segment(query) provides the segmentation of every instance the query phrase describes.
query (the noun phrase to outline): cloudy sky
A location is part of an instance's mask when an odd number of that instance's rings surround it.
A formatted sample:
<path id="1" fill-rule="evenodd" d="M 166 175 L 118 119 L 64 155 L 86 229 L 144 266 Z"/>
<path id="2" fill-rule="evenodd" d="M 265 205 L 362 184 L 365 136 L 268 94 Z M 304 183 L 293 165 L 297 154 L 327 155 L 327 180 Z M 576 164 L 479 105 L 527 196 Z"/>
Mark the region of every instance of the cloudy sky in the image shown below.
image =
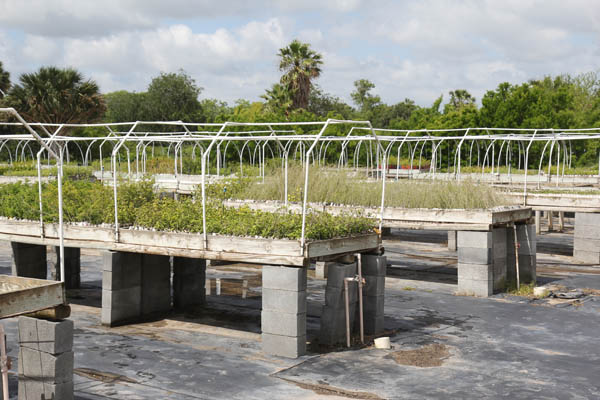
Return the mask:
<path id="1" fill-rule="evenodd" d="M 240 98 L 255 100 L 279 77 L 276 52 L 295 38 L 308 42 L 324 57 L 323 72 L 317 83 L 326 91 L 349 101 L 353 81 L 365 77 L 376 84 L 375 92 L 388 104 L 411 98 L 421 105 L 430 105 L 437 96 L 454 89 L 467 89 L 479 100 L 486 89 L 493 89 L 501 82 L 519 83 L 532 78 L 563 73 L 575 74 L 597 70 L 600 65 L 600 1 L 594 0 L 335 0 L 24 0 L 0 0 L 0 59 L 14 82 L 21 73 L 33 71 L 43 65 L 72 66 L 97 81 L 103 92 L 118 90 L 144 91 L 153 76 L 182 68 L 204 88 L 202 96 L 231 101 Z"/>

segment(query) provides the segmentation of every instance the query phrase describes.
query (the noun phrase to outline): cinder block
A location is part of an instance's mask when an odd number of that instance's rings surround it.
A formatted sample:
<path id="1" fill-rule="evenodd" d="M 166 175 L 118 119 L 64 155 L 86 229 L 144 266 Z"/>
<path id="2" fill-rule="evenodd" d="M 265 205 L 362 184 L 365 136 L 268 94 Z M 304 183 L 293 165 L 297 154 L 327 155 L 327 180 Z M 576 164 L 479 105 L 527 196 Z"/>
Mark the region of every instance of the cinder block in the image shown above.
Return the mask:
<path id="1" fill-rule="evenodd" d="M 19 340 L 20 346 L 45 352 L 51 354 L 58 354 L 72 350 L 73 340 L 73 320 L 52 321 L 22 316 L 20 316 L 18 321 L 19 327 Z"/>
<path id="2" fill-rule="evenodd" d="M 319 338 L 320 343 L 327 345 L 332 345 L 346 342 L 346 317 L 345 308 L 333 308 L 325 306 L 323 309 L 320 322 L 321 324 Z M 349 323 L 351 334 L 354 330 L 355 320 L 357 309 L 356 302 L 349 305 Z"/>
<path id="3" fill-rule="evenodd" d="M 381 231 L 381 235 L 382 237 L 386 237 L 391 235 L 391 228 L 389 227 L 382 227 Z"/>
<path id="4" fill-rule="evenodd" d="M 579 250 L 589 252 L 600 252 L 600 239 L 595 239 L 583 238 L 576 236 L 574 238 L 574 250 Z"/>
<path id="5" fill-rule="evenodd" d="M 579 226 L 588 226 L 597 228 L 600 227 L 600 213 L 591 213 L 575 212 L 575 230 Z"/>
<path id="6" fill-rule="evenodd" d="M 383 296 L 385 292 L 385 276 L 370 276 L 368 275 L 363 277 L 366 282 L 363 288 L 363 296 Z"/>
<path id="7" fill-rule="evenodd" d="M 587 239 L 592 239 L 596 240 L 600 239 L 600 226 L 580 225 L 575 224 L 574 236 L 578 238 Z"/>
<path id="8" fill-rule="evenodd" d="M 507 228 L 493 228 L 492 232 L 493 246 L 492 244 L 493 251 L 493 255 L 494 259 L 499 258 L 506 258 L 507 246 Z"/>
<path id="9" fill-rule="evenodd" d="M 384 315 L 384 308 L 385 296 L 363 296 L 363 318 L 369 317 L 380 316 Z M 359 308 L 357 304 L 357 309 Z"/>
<path id="10" fill-rule="evenodd" d="M 70 351 L 57 355 L 53 355 L 43 352 L 27 348 L 20 347 L 19 352 L 19 359 L 20 363 L 19 370 L 21 374 L 29 378 L 42 381 L 46 383 L 56 384 L 73 381 L 74 352 Z"/>
<path id="11" fill-rule="evenodd" d="M 363 322 L 364 324 L 364 333 L 367 335 L 376 335 L 382 333 L 384 330 L 384 314 L 380 315 L 376 315 L 365 318 Z"/>
<path id="12" fill-rule="evenodd" d="M 42 400 L 40 399 L 48 400 L 72 400 L 74 397 L 74 385 L 72 381 L 59 384 L 54 384 L 44 383 L 40 381 L 30 379 L 21 375 L 18 379 L 18 400 Z"/>
<path id="13" fill-rule="evenodd" d="M 171 268 L 168 256 L 162 256 L 144 254 L 142 260 L 142 274 L 141 297 L 141 311 L 142 315 L 157 312 L 162 312 L 170 310 L 171 306 Z"/>
<path id="14" fill-rule="evenodd" d="M 306 291 L 298 291 L 298 292 L 286 290 L 263 288 L 262 291 L 262 310 L 291 313 L 306 313 Z"/>
<path id="15" fill-rule="evenodd" d="M 500 292 L 506 289 L 507 271 L 507 266 L 506 253 L 504 258 L 494 258 L 493 269 L 493 289 L 495 293 Z"/>
<path id="16" fill-rule="evenodd" d="M 18 400 L 39 400 L 46 399 L 45 394 L 44 383 L 41 381 L 31 379 L 24 376 L 18 376 Z M 57 396 L 54 399 L 58 400 Z M 49 398 L 52 399 L 52 397 Z"/>
<path id="17" fill-rule="evenodd" d="M 320 279 L 326 279 L 328 275 L 328 269 L 331 264 L 333 264 L 332 262 L 322 261 L 317 261 L 315 264 L 315 278 Z"/>
<path id="18" fill-rule="evenodd" d="M 294 337 L 262 333 L 262 344 L 263 352 L 267 354 L 290 358 L 297 358 L 305 354 L 306 354 L 306 336 Z"/>
<path id="19" fill-rule="evenodd" d="M 15 242 L 11 242 L 12 252 L 12 274 L 17 276 L 40 279 L 47 279 L 47 259 L 46 246 L 40 245 L 35 245 Z"/>
<path id="20" fill-rule="evenodd" d="M 173 260 L 173 307 L 181 309 L 192 306 L 203 305 L 206 301 L 206 260 L 194 258 L 174 257 Z"/>
<path id="21" fill-rule="evenodd" d="M 80 248 L 65 247 L 64 250 L 65 260 L 64 264 L 65 276 L 65 289 L 76 289 L 80 287 L 80 271 L 81 267 L 80 260 Z M 49 253 L 49 258 L 50 268 L 52 272 L 52 279 L 59 280 L 61 279 L 60 274 L 60 247 L 54 245 Z"/>
<path id="22" fill-rule="evenodd" d="M 113 271 L 113 267 L 123 268 L 127 271 L 130 268 L 140 268 L 142 261 L 142 255 L 137 253 L 122 252 L 116 251 L 105 251 L 103 254 L 103 271 Z"/>
<path id="23" fill-rule="evenodd" d="M 489 280 L 493 280 L 493 265 L 487 264 L 476 264 L 458 262 L 458 282 L 465 279 L 470 280 L 483 280 L 487 281 Z"/>
<path id="24" fill-rule="evenodd" d="M 357 272 L 357 263 L 346 264 L 338 263 L 334 263 L 329 265 L 328 269 L 327 286 L 329 287 L 344 288 L 344 279 L 350 277 L 355 277 Z"/>
<path id="25" fill-rule="evenodd" d="M 457 245 L 459 250 L 461 247 L 478 248 L 492 248 L 493 239 L 492 236 L 492 232 L 487 231 L 458 231 L 457 238 Z"/>
<path id="26" fill-rule="evenodd" d="M 262 287 L 264 288 L 284 290 L 299 291 L 305 291 L 307 283 L 307 275 L 306 268 L 302 268 L 282 266 L 263 266 L 262 271 Z"/>
<path id="27" fill-rule="evenodd" d="M 112 291 L 104 290 L 102 292 L 102 303 L 101 322 L 105 325 L 112 325 L 119 322 L 138 317 L 141 315 L 141 287 L 136 287 L 134 288 L 124 289 Z"/>
<path id="28" fill-rule="evenodd" d="M 493 280 L 484 280 L 458 279 L 458 293 L 462 295 L 471 295 L 479 297 L 487 297 L 493 294 Z"/>
<path id="29" fill-rule="evenodd" d="M 362 275 L 381 276 L 386 276 L 387 261 L 387 257 L 383 256 L 367 255 L 362 255 L 361 257 L 362 261 L 361 268 Z"/>
<path id="30" fill-rule="evenodd" d="M 598 265 L 596 264 L 600 264 L 600 252 L 593 252 L 575 249 L 574 252 L 573 257 L 577 260 L 584 263 Z"/>
<path id="31" fill-rule="evenodd" d="M 45 399 L 48 400 L 52 399 L 59 400 L 72 400 L 74 397 L 74 385 L 73 381 L 57 384 L 52 384 L 44 383 L 44 389 Z"/>
<path id="32" fill-rule="evenodd" d="M 451 230 L 447 232 L 448 240 L 448 250 L 452 251 L 456 251 L 457 249 L 457 231 Z"/>
<path id="33" fill-rule="evenodd" d="M 531 224 L 525 224 L 521 225 L 516 225 L 517 231 L 517 238 L 519 245 L 519 254 L 531 255 L 535 255 L 537 250 L 536 239 L 535 225 Z M 513 235 L 514 238 L 514 232 Z"/>
<path id="34" fill-rule="evenodd" d="M 480 248 L 462 247 L 458 247 L 458 263 L 480 264 L 491 264 L 493 261 L 492 248 Z"/>
<path id="35" fill-rule="evenodd" d="M 261 332 L 287 336 L 306 336 L 306 313 L 301 313 L 297 314 L 263 310 L 261 313 Z"/>
<path id="36" fill-rule="evenodd" d="M 325 306 L 333 308 L 345 308 L 345 289 L 331 286 L 327 286 L 325 293 Z M 348 283 L 348 295 L 349 303 L 354 303 L 357 301 L 358 291 L 358 282 L 354 281 Z"/>

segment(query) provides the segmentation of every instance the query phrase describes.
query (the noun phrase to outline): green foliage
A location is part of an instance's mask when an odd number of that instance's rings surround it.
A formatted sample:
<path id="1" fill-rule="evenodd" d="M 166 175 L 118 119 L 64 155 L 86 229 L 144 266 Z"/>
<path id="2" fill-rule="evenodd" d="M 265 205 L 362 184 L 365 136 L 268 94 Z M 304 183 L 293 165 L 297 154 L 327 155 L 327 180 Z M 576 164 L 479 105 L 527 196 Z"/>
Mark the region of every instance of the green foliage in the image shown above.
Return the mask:
<path id="1" fill-rule="evenodd" d="M 358 106 L 360 112 L 364 115 L 369 113 L 373 108 L 381 103 L 381 99 L 379 96 L 370 94 L 370 91 L 375 88 L 375 85 L 367 79 L 362 79 L 354 81 L 355 91 L 351 92 L 351 97 L 356 105 Z"/>
<path id="2" fill-rule="evenodd" d="M 201 109 L 198 97 L 202 91 L 201 87 L 197 86 L 194 80 L 182 70 L 177 73 L 162 73 L 151 81 L 146 94 L 146 100 L 147 114 L 161 121 L 179 121 L 192 122 L 199 121 L 201 117 Z"/>
<path id="3" fill-rule="evenodd" d="M 152 189 L 152 180 L 131 184 L 120 182 L 118 194 L 118 213 L 121 226 L 134 226 L 155 230 L 199 233 L 203 231 L 202 220 L 202 204 L 188 197 L 178 200 L 165 198 L 161 200 Z M 240 236 L 253 236 L 275 238 L 299 239 L 301 234 L 301 215 L 286 213 L 272 213 L 251 210 L 245 207 L 239 209 L 223 207 L 215 197 L 207 203 L 207 231 L 213 233 Z M 98 182 L 66 180 L 63 185 L 64 218 L 66 222 L 85 222 L 95 225 L 114 223 L 114 204 L 113 189 Z M 315 212 L 307 215 L 306 239 L 317 240 L 359 234 L 371 231 L 374 225 L 374 221 L 359 215 L 332 216 L 324 213 Z M 39 217 L 38 190 L 37 185 L 17 183 L 0 185 L 0 216 L 36 221 Z M 58 185 L 54 182 L 42 185 L 44 222 L 58 222 Z"/>
<path id="4" fill-rule="evenodd" d="M 92 80 L 85 80 L 79 72 L 71 68 L 61 69 L 54 67 L 42 67 L 36 73 L 24 74 L 20 76 L 19 83 L 13 86 L 5 99 L 5 104 L 16 109 L 24 118 L 32 121 L 50 123 L 85 123 L 96 122 L 103 117 L 106 107 L 103 96 L 99 92 L 99 86 Z"/>
<path id="5" fill-rule="evenodd" d="M 297 40 L 293 40 L 289 45 L 279 50 L 278 55 L 280 59 L 279 69 L 283 72 L 280 83 L 287 88 L 292 99 L 292 108 L 295 109 L 301 108 L 305 109 L 308 107 L 309 97 L 312 86 L 312 80 L 318 78 L 321 72 L 322 56 L 310 48 L 310 44 L 301 42 Z"/>
<path id="6" fill-rule="evenodd" d="M 478 209 L 487 208 L 509 204 L 502 194 L 493 188 L 486 185 L 478 185 L 470 181 L 456 182 L 409 182 L 400 181 L 386 183 L 385 206 L 413 208 L 470 209 Z M 313 167 L 309 171 L 308 201 L 313 202 L 378 207 L 381 203 L 382 186 L 381 182 L 365 181 L 358 177 L 346 173 L 321 170 Z M 240 190 L 231 193 L 231 198 L 263 200 L 277 200 L 281 201 L 285 200 L 283 172 L 279 171 L 275 174 L 267 178 L 264 183 L 248 181 Z M 288 201 L 301 201 L 304 185 L 304 174 L 302 168 L 297 166 L 291 166 L 288 171 Z"/>

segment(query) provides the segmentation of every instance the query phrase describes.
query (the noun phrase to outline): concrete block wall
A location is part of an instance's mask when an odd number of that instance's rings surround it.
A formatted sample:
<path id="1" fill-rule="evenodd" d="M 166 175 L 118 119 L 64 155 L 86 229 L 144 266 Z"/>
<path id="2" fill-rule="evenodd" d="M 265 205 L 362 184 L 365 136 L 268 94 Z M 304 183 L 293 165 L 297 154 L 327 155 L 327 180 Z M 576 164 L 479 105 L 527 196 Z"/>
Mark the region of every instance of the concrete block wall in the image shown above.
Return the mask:
<path id="1" fill-rule="evenodd" d="M 179 309 L 202 305 L 206 302 L 206 291 L 205 287 L 206 281 L 206 260 L 202 259 L 179 257 L 173 257 L 173 304 L 174 308 Z"/>
<path id="2" fill-rule="evenodd" d="M 47 279 L 47 257 L 46 246 L 15 242 L 11 242 L 12 252 L 12 275 L 17 276 L 40 279 Z"/>
<path id="3" fill-rule="evenodd" d="M 384 303 L 385 283 L 387 260 L 386 256 L 366 255 L 362 255 L 361 271 L 362 275 L 366 282 L 363 288 L 363 313 L 364 333 L 367 335 L 376 335 L 382 333 L 384 329 Z M 355 324 L 359 327 L 358 313 Z M 357 306 L 357 313 L 360 311 Z"/>
<path id="4" fill-rule="evenodd" d="M 336 263 L 331 263 L 329 266 L 325 296 L 325 302 L 322 310 L 319 342 L 326 345 L 332 345 L 346 342 L 346 324 L 345 301 L 344 278 L 352 278 L 356 276 L 357 270 L 357 263 L 348 264 Z M 357 307 L 357 282 L 348 282 L 349 310 L 350 329 L 353 331 Z"/>
<path id="5" fill-rule="evenodd" d="M 536 258 L 537 246 L 536 229 L 535 224 L 516 224 L 517 234 L 520 283 L 535 283 L 537 276 L 536 272 L 537 256 Z M 507 279 L 509 284 L 516 284 L 516 265 L 511 263 L 510 268 L 508 270 Z M 509 242 L 513 245 L 510 249 L 511 256 L 514 260 L 514 230 L 509 237 L 513 239 Z"/>
<path id="6" fill-rule="evenodd" d="M 263 351 L 268 354 L 291 358 L 296 358 L 306 353 L 306 300 L 307 272 L 306 268 L 302 268 L 279 266 L 263 266 L 262 273 L 262 302 L 261 323 Z"/>
<path id="7" fill-rule="evenodd" d="M 141 275 L 142 279 L 141 292 L 141 311 L 142 315 L 146 315 L 154 313 L 166 312 L 171 309 L 171 266 L 169 256 L 165 256 L 148 254 L 142 254 L 142 271 Z"/>
<path id="8" fill-rule="evenodd" d="M 596 265 L 600 264 L 600 213 L 575 213 L 574 251 L 573 255 L 575 259 L 584 263 L 594 264 Z"/>
<path id="9" fill-rule="evenodd" d="M 72 350 L 73 340 L 73 322 L 69 320 L 53 321 L 21 316 L 18 321 L 19 344 L 18 363 L 18 396 L 19 400 L 60 399 L 73 399 L 73 380 L 74 354 Z"/>
<path id="10" fill-rule="evenodd" d="M 76 289 L 80 288 L 80 274 L 81 270 L 80 255 L 80 248 L 74 248 L 64 247 L 65 263 L 64 262 L 65 277 L 65 289 Z M 51 278 L 54 280 L 60 280 L 60 248 L 56 246 L 52 248 L 48 255 L 51 273 Z"/>

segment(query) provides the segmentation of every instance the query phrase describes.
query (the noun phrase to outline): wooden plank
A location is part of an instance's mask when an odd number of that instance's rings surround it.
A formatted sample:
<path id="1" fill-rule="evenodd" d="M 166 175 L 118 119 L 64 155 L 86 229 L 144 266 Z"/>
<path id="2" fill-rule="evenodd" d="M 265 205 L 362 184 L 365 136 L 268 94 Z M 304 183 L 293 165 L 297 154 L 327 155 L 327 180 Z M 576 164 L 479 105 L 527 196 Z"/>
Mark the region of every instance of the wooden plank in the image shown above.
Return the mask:
<path id="1" fill-rule="evenodd" d="M 59 305 L 65 303 L 64 292 L 64 284 L 60 282 L 4 275 L 0 275 L 0 318 L 4 318 L 38 311 Z"/>
<path id="2" fill-rule="evenodd" d="M 313 241 L 306 244 L 307 251 L 306 251 L 308 258 L 313 258 L 337 254 L 341 254 L 361 251 L 374 249 L 378 247 L 380 243 L 378 234 L 367 234 L 348 238 L 341 238 L 318 241 Z"/>
<path id="3" fill-rule="evenodd" d="M 481 224 L 447 223 L 425 222 L 401 221 L 396 220 L 388 221 L 384 220 L 383 225 L 385 227 L 412 230 L 438 230 L 445 231 L 449 230 L 464 231 L 488 231 L 492 229 L 492 224 Z"/>

